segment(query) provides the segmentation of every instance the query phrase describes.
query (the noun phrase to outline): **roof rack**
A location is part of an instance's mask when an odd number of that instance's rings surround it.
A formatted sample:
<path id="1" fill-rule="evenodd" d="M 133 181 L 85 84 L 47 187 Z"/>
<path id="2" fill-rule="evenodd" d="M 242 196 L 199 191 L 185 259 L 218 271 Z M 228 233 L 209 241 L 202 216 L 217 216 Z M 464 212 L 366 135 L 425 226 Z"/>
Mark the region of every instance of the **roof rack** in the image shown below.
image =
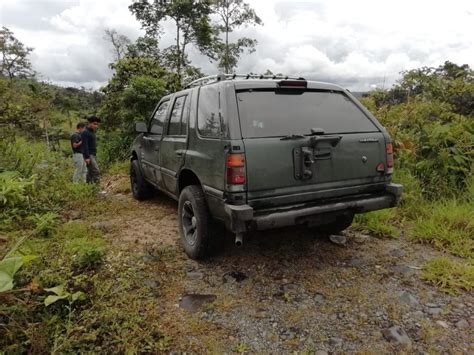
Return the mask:
<path id="1" fill-rule="evenodd" d="M 277 79 L 288 80 L 288 79 L 295 80 L 306 80 L 301 77 L 293 77 L 281 75 L 277 75 L 243 74 L 225 74 L 221 73 L 216 75 L 209 76 L 197 79 L 185 85 L 186 89 L 194 87 L 201 86 L 221 81 L 226 80 L 233 80 L 238 78 L 247 79 L 266 79 L 273 80 Z"/>

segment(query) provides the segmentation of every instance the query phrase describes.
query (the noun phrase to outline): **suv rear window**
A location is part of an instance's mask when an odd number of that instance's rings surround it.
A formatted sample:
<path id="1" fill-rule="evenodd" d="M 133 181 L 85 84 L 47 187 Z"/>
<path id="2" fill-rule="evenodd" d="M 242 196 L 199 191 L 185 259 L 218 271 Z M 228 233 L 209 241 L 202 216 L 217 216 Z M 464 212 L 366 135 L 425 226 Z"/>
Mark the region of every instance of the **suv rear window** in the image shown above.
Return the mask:
<path id="1" fill-rule="evenodd" d="M 312 128 L 319 128 L 324 130 L 326 134 L 346 133 L 377 132 L 377 128 L 370 120 L 351 100 L 342 93 L 321 91 L 308 91 L 300 92 L 279 90 L 251 91 L 237 91 L 237 97 L 243 138 L 275 137 L 293 134 L 310 134 Z"/>

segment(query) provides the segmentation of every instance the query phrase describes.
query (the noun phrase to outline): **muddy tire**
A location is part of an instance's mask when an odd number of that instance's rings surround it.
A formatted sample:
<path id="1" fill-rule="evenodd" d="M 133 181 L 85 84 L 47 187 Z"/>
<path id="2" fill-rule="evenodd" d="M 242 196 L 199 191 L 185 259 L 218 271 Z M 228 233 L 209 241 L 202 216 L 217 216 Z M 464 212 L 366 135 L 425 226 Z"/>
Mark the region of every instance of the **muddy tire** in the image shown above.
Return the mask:
<path id="1" fill-rule="evenodd" d="M 203 259 L 209 256 L 213 249 L 215 234 L 214 224 L 210 216 L 204 194 L 202 188 L 197 185 L 191 185 L 184 188 L 181 193 L 179 198 L 178 215 L 179 227 L 182 244 L 187 255 L 192 259 Z"/>
<path id="2" fill-rule="evenodd" d="M 319 231 L 325 234 L 338 234 L 349 227 L 352 224 L 354 217 L 353 213 L 348 215 L 342 215 L 337 217 L 335 221 L 330 223 L 319 226 L 317 228 Z"/>
<path id="3" fill-rule="evenodd" d="M 140 168 L 138 160 L 131 160 L 130 171 L 130 177 L 131 189 L 133 197 L 138 200 L 144 200 L 151 197 L 153 193 L 153 188 L 145 179 Z"/>

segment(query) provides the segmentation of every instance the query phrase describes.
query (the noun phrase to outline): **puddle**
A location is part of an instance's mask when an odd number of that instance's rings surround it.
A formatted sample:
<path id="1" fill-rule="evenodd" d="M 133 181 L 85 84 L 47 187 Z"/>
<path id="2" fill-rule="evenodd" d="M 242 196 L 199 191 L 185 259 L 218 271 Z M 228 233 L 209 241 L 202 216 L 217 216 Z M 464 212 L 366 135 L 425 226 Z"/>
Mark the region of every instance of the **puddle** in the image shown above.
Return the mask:
<path id="1" fill-rule="evenodd" d="M 207 303 L 211 303 L 215 301 L 216 300 L 216 296 L 215 295 L 193 294 L 187 294 L 183 295 L 179 303 L 179 307 L 189 311 L 192 312 L 198 312 L 202 305 L 203 305 Z"/>

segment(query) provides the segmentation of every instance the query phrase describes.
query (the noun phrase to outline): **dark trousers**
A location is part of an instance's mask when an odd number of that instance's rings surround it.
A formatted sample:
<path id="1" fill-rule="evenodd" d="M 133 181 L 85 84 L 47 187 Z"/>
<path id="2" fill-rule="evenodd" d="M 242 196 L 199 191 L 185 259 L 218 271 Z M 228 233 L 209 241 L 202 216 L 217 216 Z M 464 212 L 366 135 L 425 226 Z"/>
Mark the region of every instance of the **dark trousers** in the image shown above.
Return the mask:
<path id="1" fill-rule="evenodd" d="M 99 183 L 100 179 L 100 172 L 95 155 L 90 155 L 90 162 L 87 166 L 87 175 L 86 179 L 87 183 Z"/>

